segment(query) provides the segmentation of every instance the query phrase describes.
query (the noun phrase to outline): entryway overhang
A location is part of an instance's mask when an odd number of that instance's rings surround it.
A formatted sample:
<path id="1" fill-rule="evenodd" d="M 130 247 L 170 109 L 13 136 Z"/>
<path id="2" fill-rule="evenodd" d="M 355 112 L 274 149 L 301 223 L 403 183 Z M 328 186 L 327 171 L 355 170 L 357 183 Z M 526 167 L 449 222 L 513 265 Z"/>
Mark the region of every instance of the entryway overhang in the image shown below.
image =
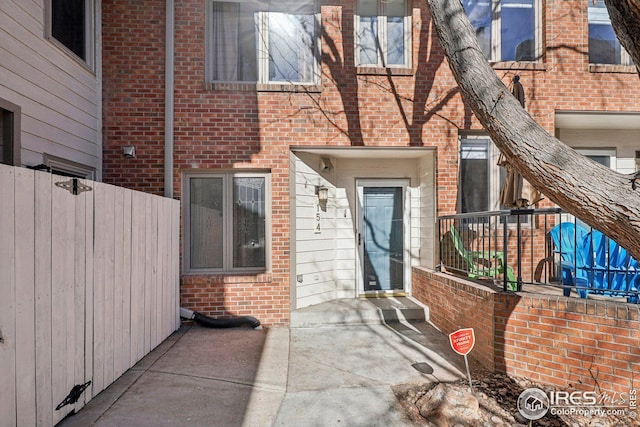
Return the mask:
<path id="1" fill-rule="evenodd" d="M 372 217 L 381 225 L 378 236 L 382 237 L 385 231 L 394 230 L 394 237 L 378 240 L 374 243 L 384 250 L 389 242 L 393 242 L 393 248 L 388 248 L 394 255 L 390 262 L 397 268 L 403 269 L 403 286 L 394 285 L 392 293 L 410 295 L 411 287 L 410 267 L 418 265 L 433 268 L 435 251 L 436 183 L 436 150 L 432 147 L 342 147 L 290 146 L 291 310 L 337 299 L 359 297 L 377 287 L 381 287 L 381 294 L 386 292 L 377 279 L 371 279 L 370 252 L 365 253 L 363 224 L 370 226 Z M 372 213 L 371 209 L 389 209 L 392 205 L 404 212 L 389 216 Z M 363 204 L 363 200 L 368 198 L 377 202 L 367 210 Z M 398 221 L 402 221 L 402 233 L 397 225 Z M 400 261 L 404 267 L 397 267 Z"/>

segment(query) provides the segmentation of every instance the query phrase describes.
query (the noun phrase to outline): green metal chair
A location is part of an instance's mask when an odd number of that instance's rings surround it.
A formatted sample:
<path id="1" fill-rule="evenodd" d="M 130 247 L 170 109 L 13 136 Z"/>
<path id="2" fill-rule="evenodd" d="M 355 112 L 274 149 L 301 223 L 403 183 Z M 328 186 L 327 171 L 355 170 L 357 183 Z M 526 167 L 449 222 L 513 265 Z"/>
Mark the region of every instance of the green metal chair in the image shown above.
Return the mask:
<path id="1" fill-rule="evenodd" d="M 458 230 L 453 225 L 449 228 L 454 247 L 466 265 L 468 277 L 473 279 L 477 279 L 485 277 L 494 277 L 504 274 L 507 279 L 509 289 L 513 291 L 517 291 L 517 280 L 514 271 L 510 266 L 505 264 L 503 251 L 474 251 L 466 249 L 463 241 Z"/>

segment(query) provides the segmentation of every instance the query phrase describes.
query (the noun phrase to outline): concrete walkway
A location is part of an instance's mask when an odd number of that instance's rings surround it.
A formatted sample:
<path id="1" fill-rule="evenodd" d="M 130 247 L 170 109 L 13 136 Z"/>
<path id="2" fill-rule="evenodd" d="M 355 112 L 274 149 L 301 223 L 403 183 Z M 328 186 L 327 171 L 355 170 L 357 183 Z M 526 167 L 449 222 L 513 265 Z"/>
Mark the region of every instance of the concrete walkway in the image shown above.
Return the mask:
<path id="1" fill-rule="evenodd" d="M 393 385 L 453 380 L 464 377 L 463 359 L 450 349 L 447 337 L 423 320 L 405 320 L 403 306 L 415 306 L 411 299 L 392 299 L 381 304 L 392 306 L 390 311 L 374 300 L 341 300 L 306 309 L 302 319 L 292 316 L 292 328 L 244 329 L 208 329 L 197 326 L 184 326 L 76 414 L 64 420 L 60 426 L 257 426 L 413 426 L 401 410 L 392 390 Z"/>

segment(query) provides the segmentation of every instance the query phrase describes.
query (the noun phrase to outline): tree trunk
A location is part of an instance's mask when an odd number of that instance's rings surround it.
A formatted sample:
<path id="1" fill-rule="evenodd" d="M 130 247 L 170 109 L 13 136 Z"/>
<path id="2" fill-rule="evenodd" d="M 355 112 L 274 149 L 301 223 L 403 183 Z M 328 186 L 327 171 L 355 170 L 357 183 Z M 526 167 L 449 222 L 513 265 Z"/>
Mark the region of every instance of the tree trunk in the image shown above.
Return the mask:
<path id="1" fill-rule="evenodd" d="M 640 259 L 640 183 L 637 190 L 633 188 L 631 176 L 620 174 L 585 157 L 552 136 L 533 120 L 498 77 L 487 61 L 477 43 L 474 31 L 459 1 L 445 0 L 427 0 L 430 7 L 433 22 L 449 62 L 450 68 L 466 101 L 503 155 L 532 185 L 565 210 L 611 237 L 628 250 L 636 259 Z"/>

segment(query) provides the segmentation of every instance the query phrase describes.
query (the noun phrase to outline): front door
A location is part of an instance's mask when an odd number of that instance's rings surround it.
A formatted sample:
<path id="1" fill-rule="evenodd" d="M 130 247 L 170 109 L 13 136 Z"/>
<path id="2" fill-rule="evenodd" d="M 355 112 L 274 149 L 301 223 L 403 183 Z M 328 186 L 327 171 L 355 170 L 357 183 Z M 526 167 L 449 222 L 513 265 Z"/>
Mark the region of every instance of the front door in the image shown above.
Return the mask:
<path id="1" fill-rule="evenodd" d="M 400 180 L 367 180 L 358 182 L 358 192 L 361 209 L 360 210 L 358 238 L 361 279 L 360 290 L 365 293 L 392 293 L 405 291 L 405 240 L 406 236 L 405 225 L 405 184 Z"/>

